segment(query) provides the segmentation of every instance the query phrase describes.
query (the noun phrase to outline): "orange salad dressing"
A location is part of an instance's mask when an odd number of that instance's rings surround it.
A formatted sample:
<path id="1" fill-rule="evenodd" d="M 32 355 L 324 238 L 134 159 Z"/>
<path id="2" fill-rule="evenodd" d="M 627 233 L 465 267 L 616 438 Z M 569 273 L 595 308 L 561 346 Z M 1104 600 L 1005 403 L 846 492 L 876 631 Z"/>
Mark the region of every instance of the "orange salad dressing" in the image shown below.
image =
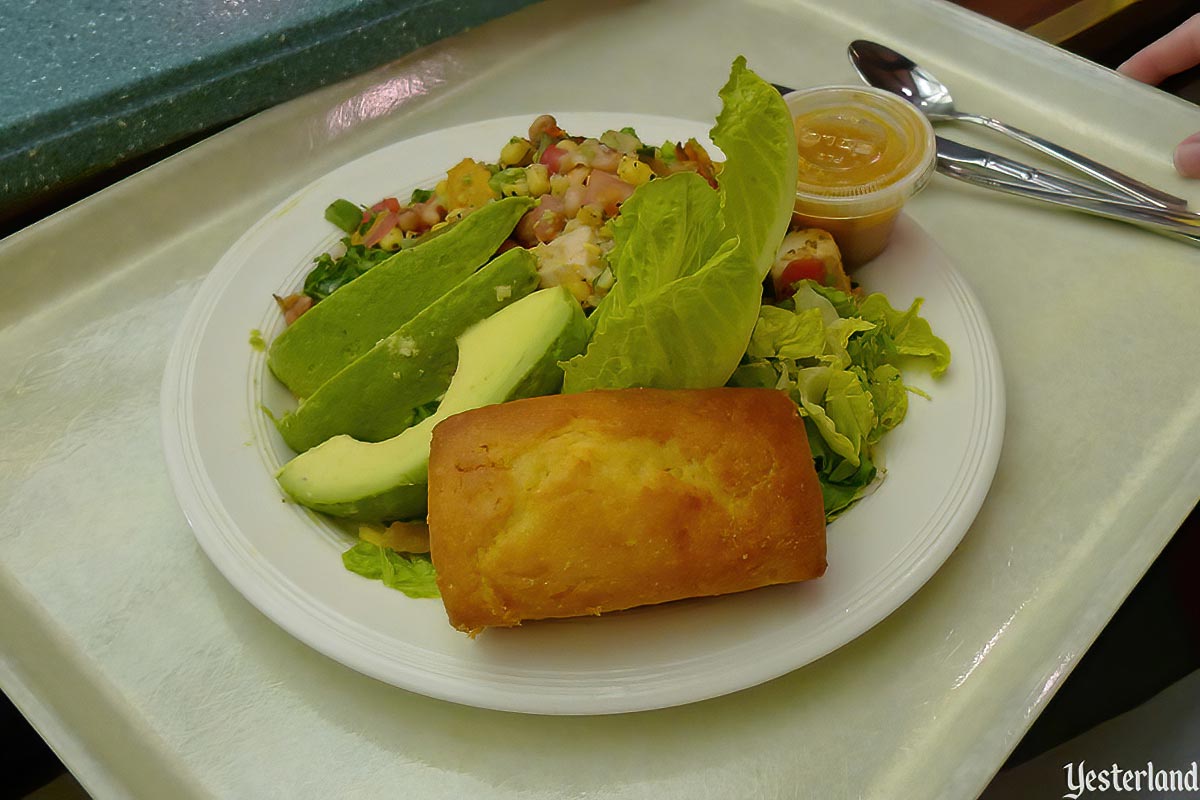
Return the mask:
<path id="1" fill-rule="evenodd" d="M 897 217 L 906 199 L 923 185 L 932 166 L 932 133 L 926 121 L 902 100 L 863 89 L 813 90 L 807 94 L 822 98 L 792 108 L 798 148 L 797 196 L 793 220 L 801 226 L 825 229 L 835 238 L 847 267 L 859 266 L 879 254 L 887 246 Z"/>
<path id="2" fill-rule="evenodd" d="M 816 186 L 843 188 L 866 186 L 880 188 L 895 182 L 900 176 L 895 172 L 904 158 L 903 143 L 892 127 L 876 115 L 857 109 L 840 113 L 829 109 L 820 109 L 795 117 L 799 156 L 799 182 Z"/>

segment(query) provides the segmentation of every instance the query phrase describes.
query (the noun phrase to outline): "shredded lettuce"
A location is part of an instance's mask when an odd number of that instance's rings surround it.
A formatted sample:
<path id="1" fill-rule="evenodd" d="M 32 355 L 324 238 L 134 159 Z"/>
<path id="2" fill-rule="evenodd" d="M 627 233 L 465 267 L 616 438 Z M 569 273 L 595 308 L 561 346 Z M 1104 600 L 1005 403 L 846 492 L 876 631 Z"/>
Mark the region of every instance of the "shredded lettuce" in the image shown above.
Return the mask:
<path id="1" fill-rule="evenodd" d="M 873 444 L 881 439 L 884 434 L 897 426 L 906 416 L 908 405 L 908 391 L 903 383 L 901 373 L 894 365 L 885 363 L 876 367 L 871 373 L 867 383 L 870 392 L 875 413 L 875 423 L 868 437 L 868 442 Z"/>
<path id="2" fill-rule="evenodd" d="M 758 318 L 762 283 L 791 217 L 797 154 L 794 128 L 789 111 L 776 91 L 746 67 L 745 59 L 739 56 L 720 95 L 724 106 L 710 135 L 727 157 L 715 192 L 698 176 L 684 173 L 643 184 L 622 207 L 621 222 L 614 227 L 614 250 L 609 261 L 617 282 L 593 316 L 593 333 L 587 352 L 565 363 L 564 392 L 643 386 L 663 388 L 705 388 L 724 384 L 740 363 Z"/>
<path id="3" fill-rule="evenodd" d="M 928 322 L 919 316 L 919 310 L 923 300 L 919 298 L 915 300 L 907 311 L 902 312 L 893 308 L 883 294 L 871 294 L 862 303 L 858 312 L 863 318 L 885 327 L 898 352 L 902 355 L 932 358 L 932 375 L 941 375 L 950 364 L 950 352 L 946 343 L 934 335 Z"/>
<path id="4" fill-rule="evenodd" d="M 353 547 L 343 553 L 342 559 L 346 569 L 369 579 L 379 580 L 385 585 L 414 598 L 431 598 L 440 596 L 436 581 L 436 573 L 428 555 L 404 554 L 361 540 Z"/>
<path id="5" fill-rule="evenodd" d="M 345 248 L 345 254 L 335 258 L 326 252 L 314 259 L 316 266 L 306 277 L 303 292 L 316 302 L 320 302 L 335 291 L 395 254 L 381 248 L 368 248 L 361 244 L 354 245 L 350 244 L 350 237 L 344 237 L 340 242 Z"/>
<path id="6" fill-rule="evenodd" d="M 919 316 L 920 299 L 905 312 L 894 310 L 882 295 L 872 294 L 860 302 L 852 296 L 807 280 L 797 285 L 794 297 L 778 306 L 763 306 L 744 358 L 728 384 L 785 389 L 802 411 L 822 489 L 827 519 L 833 519 L 861 497 L 879 473 L 872 447 L 889 431 L 902 422 L 907 412 L 909 388 L 903 384 L 900 365 L 909 361 L 924 362 L 935 376 L 945 370 L 951 358 L 948 346 L 933 334 L 927 321 Z"/>
<path id="7" fill-rule="evenodd" d="M 818 358 L 824 353 L 826 342 L 826 323 L 819 308 L 805 308 L 792 311 L 772 306 L 763 306 L 746 352 L 752 358 L 775 357 L 793 359 Z"/>

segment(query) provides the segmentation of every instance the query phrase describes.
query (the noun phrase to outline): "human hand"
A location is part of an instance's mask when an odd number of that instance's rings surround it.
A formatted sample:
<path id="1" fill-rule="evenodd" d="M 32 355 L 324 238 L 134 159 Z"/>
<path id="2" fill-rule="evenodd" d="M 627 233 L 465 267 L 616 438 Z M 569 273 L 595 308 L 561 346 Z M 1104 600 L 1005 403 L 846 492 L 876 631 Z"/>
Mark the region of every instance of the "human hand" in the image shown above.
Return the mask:
<path id="1" fill-rule="evenodd" d="M 1200 64 L 1200 14 L 1196 14 L 1172 31 L 1138 52 L 1118 67 L 1118 71 L 1144 83 L 1156 85 L 1165 79 Z M 1174 155 L 1174 161 L 1177 171 L 1185 177 L 1200 178 L 1200 132 L 1186 138 L 1177 148 Z"/>

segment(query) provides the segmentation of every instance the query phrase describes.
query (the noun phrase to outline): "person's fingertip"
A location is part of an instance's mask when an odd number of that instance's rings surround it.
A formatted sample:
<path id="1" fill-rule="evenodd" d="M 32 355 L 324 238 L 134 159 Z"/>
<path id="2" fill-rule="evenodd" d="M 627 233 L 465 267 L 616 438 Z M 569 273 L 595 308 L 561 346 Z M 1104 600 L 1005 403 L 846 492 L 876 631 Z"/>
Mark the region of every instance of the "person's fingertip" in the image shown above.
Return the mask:
<path id="1" fill-rule="evenodd" d="M 1174 155 L 1174 163 L 1178 172 L 1185 177 L 1194 178 L 1200 178 L 1200 132 L 1184 140 L 1177 148 Z"/>

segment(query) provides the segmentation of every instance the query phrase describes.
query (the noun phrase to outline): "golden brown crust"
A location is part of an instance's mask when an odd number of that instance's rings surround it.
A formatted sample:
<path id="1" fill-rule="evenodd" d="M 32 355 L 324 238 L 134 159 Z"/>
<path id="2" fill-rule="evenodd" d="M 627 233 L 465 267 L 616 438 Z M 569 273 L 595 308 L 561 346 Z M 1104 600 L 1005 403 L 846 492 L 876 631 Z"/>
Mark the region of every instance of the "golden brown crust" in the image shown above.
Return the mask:
<path id="1" fill-rule="evenodd" d="M 434 429 L 429 471 L 429 518 L 431 553 L 449 619 L 456 628 L 473 633 L 490 626 L 512 626 L 525 620 L 593 614 L 690 597 L 716 595 L 819 577 L 825 570 L 825 529 L 822 499 L 802 420 L 787 395 L 771 389 L 725 389 L 701 390 L 627 389 L 542 397 L 486 407 L 448 418 Z"/>

